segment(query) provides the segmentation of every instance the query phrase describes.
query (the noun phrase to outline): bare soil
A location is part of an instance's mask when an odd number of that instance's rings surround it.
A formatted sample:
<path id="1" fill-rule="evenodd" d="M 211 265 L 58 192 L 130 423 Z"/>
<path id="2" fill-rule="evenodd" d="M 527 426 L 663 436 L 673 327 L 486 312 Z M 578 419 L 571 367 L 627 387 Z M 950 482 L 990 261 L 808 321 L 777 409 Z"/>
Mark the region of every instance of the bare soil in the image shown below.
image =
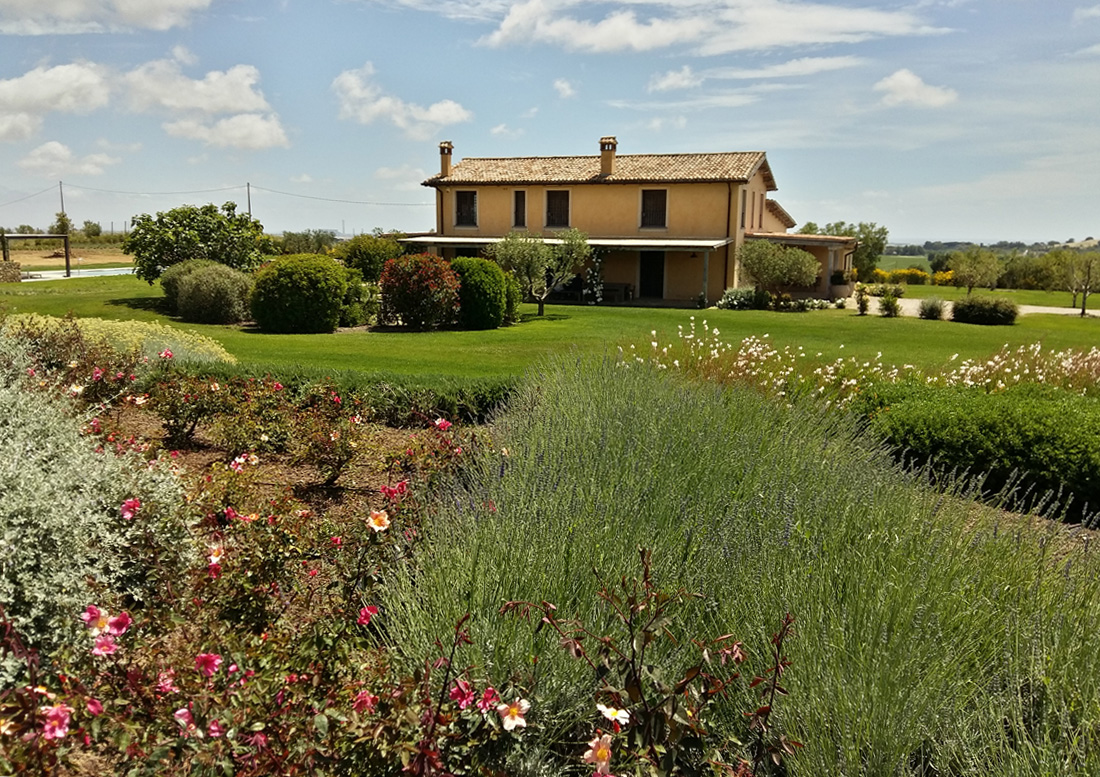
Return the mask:
<path id="1" fill-rule="evenodd" d="M 23 269 L 31 269 L 44 270 L 65 268 L 64 248 L 19 248 L 13 244 L 10 254 L 12 260 L 21 264 Z M 132 264 L 132 257 L 121 252 L 117 246 L 81 248 L 71 248 L 71 260 L 73 268 L 123 264 Z"/>

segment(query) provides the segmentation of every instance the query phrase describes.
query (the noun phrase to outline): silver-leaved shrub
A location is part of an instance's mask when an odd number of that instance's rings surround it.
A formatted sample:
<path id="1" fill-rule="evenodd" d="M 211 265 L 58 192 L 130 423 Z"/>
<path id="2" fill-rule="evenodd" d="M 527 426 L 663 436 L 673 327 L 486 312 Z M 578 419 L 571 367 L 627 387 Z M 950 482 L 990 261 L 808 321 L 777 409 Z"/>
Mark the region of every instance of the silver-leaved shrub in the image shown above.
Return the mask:
<path id="1" fill-rule="evenodd" d="M 21 345 L 0 334 L 0 607 L 26 645 L 39 651 L 43 659 L 65 644 L 82 650 L 90 647 L 79 615 L 90 604 L 129 609 L 136 614 L 185 568 L 185 559 L 194 554 L 180 482 L 166 461 L 146 461 L 136 454 L 97 449 L 96 439 L 81 434 L 80 422 L 66 413 L 66 406 L 46 392 L 32 390 Z M 16 681 L 18 667 L 11 659 L 0 667 L 0 689 Z"/>

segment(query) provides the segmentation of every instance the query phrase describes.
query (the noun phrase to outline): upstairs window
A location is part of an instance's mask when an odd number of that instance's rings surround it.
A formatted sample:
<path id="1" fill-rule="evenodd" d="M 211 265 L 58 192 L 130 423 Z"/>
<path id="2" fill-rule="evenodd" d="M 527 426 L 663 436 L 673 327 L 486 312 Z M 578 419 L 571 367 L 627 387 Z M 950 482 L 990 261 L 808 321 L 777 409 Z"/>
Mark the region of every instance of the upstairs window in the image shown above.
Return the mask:
<path id="1" fill-rule="evenodd" d="M 546 191 L 546 227 L 569 227 L 569 191 Z"/>
<path id="2" fill-rule="evenodd" d="M 457 191 L 455 197 L 455 226 L 473 227 L 477 226 L 477 191 Z"/>
<path id="3" fill-rule="evenodd" d="M 640 227 L 645 228 L 667 228 L 667 190 L 661 189 L 659 190 L 642 190 L 641 217 Z"/>
<path id="4" fill-rule="evenodd" d="M 514 191 L 513 226 L 520 228 L 526 227 L 526 191 Z"/>

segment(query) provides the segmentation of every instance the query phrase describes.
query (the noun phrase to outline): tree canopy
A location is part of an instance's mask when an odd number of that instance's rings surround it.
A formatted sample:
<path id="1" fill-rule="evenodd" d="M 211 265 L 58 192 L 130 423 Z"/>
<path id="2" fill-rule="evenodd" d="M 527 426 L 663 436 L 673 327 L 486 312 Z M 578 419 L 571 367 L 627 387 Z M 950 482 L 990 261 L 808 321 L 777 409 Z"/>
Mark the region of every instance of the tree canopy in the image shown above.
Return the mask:
<path id="1" fill-rule="evenodd" d="M 131 230 L 122 243 L 122 251 L 134 256 L 135 275 L 151 284 L 169 267 L 189 259 L 207 259 L 244 271 L 252 271 L 264 261 L 263 256 L 275 253 L 272 241 L 264 235 L 262 223 L 247 214 L 236 214 L 236 203 L 228 202 L 219 209 L 211 203 L 200 207 L 186 205 L 152 216 L 144 214 L 133 217 Z"/>
<path id="2" fill-rule="evenodd" d="M 889 233 L 886 227 L 873 222 L 861 222 L 857 224 L 838 221 L 819 227 L 815 222 L 807 222 L 798 232 L 802 234 L 813 234 L 847 236 L 857 238 L 858 244 L 852 260 L 859 280 L 869 280 L 878 262 L 880 256 L 884 253 Z"/>
<path id="3" fill-rule="evenodd" d="M 587 241 L 587 234 L 572 227 L 558 234 L 561 244 L 554 246 L 547 245 L 542 238 L 527 232 L 514 232 L 507 235 L 500 241 L 488 247 L 485 252 L 505 270 L 514 273 L 526 295 L 535 299 L 538 304 L 538 315 L 543 315 L 545 300 L 557 286 L 569 283 L 591 257 L 592 250 Z"/>
<path id="4" fill-rule="evenodd" d="M 967 294 L 971 293 L 973 287 L 986 286 L 994 288 L 1003 268 L 997 256 L 992 250 L 978 246 L 971 246 L 964 250 L 953 253 L 948 263 L 948 267 L 953 271 L 955 284 L 967 287 Z"/>
<path id="5" fill-rule="evenodd" d="M 820 264 L 816 258 L 808 252 L 796 247 L 790 247 L 764 240 L 751 240 L 745 242 L 738 251 L 737 258 L 741 268 L 749 274 L 759 288 L 773 293 L 785 286 L 809 286 L 815 282 L 820 272 Z"/>

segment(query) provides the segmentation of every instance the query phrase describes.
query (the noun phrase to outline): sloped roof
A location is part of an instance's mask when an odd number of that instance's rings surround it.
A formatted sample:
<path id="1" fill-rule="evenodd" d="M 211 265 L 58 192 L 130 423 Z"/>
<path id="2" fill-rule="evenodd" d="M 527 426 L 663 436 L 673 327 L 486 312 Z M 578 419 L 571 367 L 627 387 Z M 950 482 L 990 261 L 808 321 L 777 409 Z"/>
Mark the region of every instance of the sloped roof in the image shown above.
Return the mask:
<path id="1" fill-rule="evenodd" d="M 787 228 L 793 228 L 797 222 L 789 214 L 778 202 L 769 198 L 766 201 L 767 210 L 773 215 Z"/>
<path id="2" fill-rule="evenodd" d="M 778 189 L 763 151 L 745 152 L 670 154 L 616 154 L 615 173 L 602 177 L 600 156 L 527 157 L 513 158 L 466 158 L 453 166 L 449 176 L 436 175 L 423 182 L 426 187 L 451 184 L 561 184 L 729 182 L 747 182 L 759 171 L 763 173 L 768 190 Z"/>

